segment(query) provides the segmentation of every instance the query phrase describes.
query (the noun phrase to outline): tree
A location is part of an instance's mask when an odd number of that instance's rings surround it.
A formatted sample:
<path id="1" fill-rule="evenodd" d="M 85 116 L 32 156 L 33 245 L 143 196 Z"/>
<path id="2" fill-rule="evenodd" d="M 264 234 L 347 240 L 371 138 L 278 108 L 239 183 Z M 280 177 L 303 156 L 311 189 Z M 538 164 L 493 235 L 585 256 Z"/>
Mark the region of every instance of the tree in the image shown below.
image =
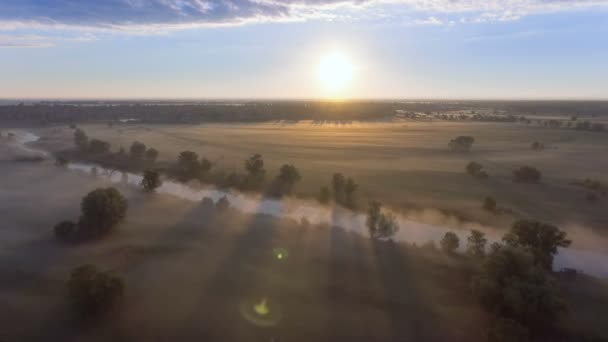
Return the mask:
<path id="1" fill-rule="evenodd" d="M 518 169 L 513 171 L 514 180 L 527 183 L 538 183 L 541 179 L 541 173 L 536 169 L 532 167 L 527 166 L 523 166 Z"/>
<path id="2" fill-rule="evenodd" d="M 488 196 L 484 198 L 483 205 L 484 206 L 482 206 L 484 210 L 494 213 L 496 212 L 497 205 L 496 200 L 492 197 Z"/>
<path id="3" fill-rule="evenodd" d="M 467 239 L 467 254 L 477 257 L 483 257 L 485 254 L 485 247 L 487 243 L 487 240 L 484 233 L 474 229 L 471 229 L 471 233 Z"/>
<path id="4" fill-rule="evenodd" d="M 453 232 L 450 231 L 445 233 L 444 237 L 440 240 L 441 247 L 444 252 L 448 254 L 453 254 L 455 251 L 459 246 L 459 239 L 457 235 Z"/>
<path id="5" fill-rule="evenodd" d="M 129 152 L 130 158 L 136 161 L 138 161 L 142 160 L 146 151 L 146 145 L 140 142 L 136 141 L 135 140 L 130 147 Z"/>
<path id="6" fill-rule="evenodd" d="M 60 240 L 68 242 L 72 240 L 75 236 L 77 232 L 78 227 L 76 223 L 71 221 L 62 221 L 54 226 L 54 231 L 55 237 Z"/>
<path id="7" fill-rule="evenodd" d="M 476 176 L 483 168 L 483 166 L 479 163 L 472 161 L 467 164 L 466 168 L 465 168 L 467 173 L 472 176 Z"/>
<path id="8" fill-rule="evenodd" d="M 122 296 L 124 289 L 124 285 L 122 280 L 108 272 L 99 271 L 94 265 L 86 264 L 76 268 L 71 272 L 69 280 L 67 284 L 69 299 L 75 311 L 82 316 L 89 317 L 98 315 L 106 312 L 114 306 Z"/>
<path id="9" fill-rule="evenodd" d="M 159 153 L 156 149 L 152 148 L 148 148 L 150 149 L 147 149 L 144 156 L 145 160 L 149 163 L 154 163 L 156 160 L 159 154 Z"/>
<path id="10" fill-rule="evenodd" d="M 212 198 L 208 197 L 203 197 L 201 201 L 201 207 L 206 208 L 204 209 L 209 209 L 213 208 L 214 204 Z"/>
<path id="11" fill-rule="evenodd" d="M 141 184 L 145 191 L 151 192 L 162 185 L 162 181 L 161 181 L 159 172 L 152 170 L 146 170 L 142 179 Z"/>
<path id="12" fill-rule="evenodd" d="M 535 151 L 540 151 L 544 150 L 544 144 L 541 143 L 537 141 L 534 141 L 531 145 L 531 149 Z"/>
<path id="13" fill-rule="evenodd" d="M 255 178 L 263 177 L 263 176 L 265 172 L 264 166 L 264 162 L 262 156 L 259 154 L 255 154 L 245 161 L 245 168 L 249 175 Z"/>
<path id="14" fill-rule="evenodd" d="M 536 264 L 531 253 L 521 247 L 501 246 L 489 254 L 485 260 L 480 273 L 473 278 L 472 283 L 473 292 L 485 310 L 495 315 L 500 319 L 507 319 L 517 323 L 515 327 L 520 326 L 524 328 L 523 334 L 520 330 L 517 334 L 521 336 L 528 335 L 537 336 L 553 326 L 559 317 L 566 309 L 563 299 L 553 278 L 541 267 Z M 504 333 L 509 333 L 513 326 L 506 331 L 500 330 Z"/>
<path id="15" fill-rule="evenodd" d="M 353 179 L 349 177 L 346 181 L 346 182 L 344 186 L 344 203 L 347 207 L 351 209 L 355 207 L 355 192 L 358 188 L 358 184 L 355 183 Z"/>
<path id="16" fill-rule="evenodd" d="M 301 178 L 299 171 L 292 165 L 284 164 L 280 169 L 278 174 L 274 182 L 270 186 L 267 192 L 271 195 L 279 197 L 283 195 L 291 192 L 295 183 L 299 181 Z"/>
<path id="17" fill-rule="evenodd" d="M 536 263 L 548 271 L 552 271 L 553 257 L 557 252 L 557 247 L 568 247 L 572 242 L 566 238 L 566 232 L 560 230 L 555 226 L 532 220 L 518 220 L 512 226 L 510 231 L 503 236 L 503 240 L 507 245 L 515 247 L 521 247 L 527 249 L 534 257 Z"/>
<path id="18" fill-rule="evenodd" d="M 63 167 L 64 168 L 68 166 L 69 162 L 65 157 L 60 156 L 56 158 L 55 165 L 59 167 Z"/>
<path id="19" fill-rule="evenodd" d="M 292 186 L 301 179 L 300 173 L 296 167 L 292 165 L 284 164 L 280 169 L 279 175 L 277 176 L 278 180 L 287 185 Z"/>
<path id="20" fill-rule="evenodd" d="M 385 239 L 390 238 L 399 231 L 399 227 L 394 216 L 390 213 L 382 213 L 381 208 L 381 203 L 377 201 L 371 201 L 368 206 L 366 222 L 371 239 Z"/>
<path id="21" fill-rule="evenodd" d="M 76 129 L 74 132 L 74 140 L 75 144 L 79 149 L 85 151 L 88 147 L 88 137 L 84 131 L 80 129 Z"/>
<path id="22" fill-rule="evenodd" d="M 334 173 L 332 177 L 332 187 L 335 201 L 339 203 L 343 203 L 344 201 L 345 194 L 344 193 L 346 181 L 344 177 L 341 173 Z"/>
<path id="23" fill-rule="evenodd" d="M 320 188 L 319 198 L 319 202 L 323 204 L 326 204 L 330 202 L 331 196 L 329 188 L 325 186 L 324 186 Z"/>
<path id="24" fill-rule="evenodd" d="M 198 160 L 199 157 L 197 153 L 190 151 L 182 151 L 178 157 L 177 165 L 179 177 L 182 181 L 187 181 L 194 178 L 197 178 L 198 174 L 199 174 L 200 164 Z"/>
<path id="25" fill-rule="evenodd" d="M 474 142 L 474 138 L 470 136 L 459 136 L 454 139 L 453 139 L 449 142 L 448 146 L 451 151 L 458 152 L 469 152 Z"/>
<path id="26" fill-rule="evenodd" d="M 114 187 L 99 188 L 90 192 L 82 199 L 81 206 L 82 214 L 79 223 L 79 232 L 87 236 L 98 236 L 110 230 L 125 218 L 127 210 L 127 201 L 121 193 Z"/>
<path id="27" fill-rule="evenodd" d="M 204 175 L 212 168 L 213 164 L 209 160 L 205 158 L 201 158 L 199 164 L 197 172 L 198 173 L 197 177 L 201 177 Z"/>
<path id="28" fill-rule="evenodd" d="M 224 196 L 220 198 L 215 205 L 217 210 L 222 211 L 226 210 L 230 207 L 230 203 L 226 196 Z"/>
<path id="29" fill-rule="evenodd" d="M 99 154 L 108 153 L 110 149 L 110 143 L 103 141 L 99 139 L 92 139 L 89 144 L 88 151 L 91 153 L 95 154 Z"/>

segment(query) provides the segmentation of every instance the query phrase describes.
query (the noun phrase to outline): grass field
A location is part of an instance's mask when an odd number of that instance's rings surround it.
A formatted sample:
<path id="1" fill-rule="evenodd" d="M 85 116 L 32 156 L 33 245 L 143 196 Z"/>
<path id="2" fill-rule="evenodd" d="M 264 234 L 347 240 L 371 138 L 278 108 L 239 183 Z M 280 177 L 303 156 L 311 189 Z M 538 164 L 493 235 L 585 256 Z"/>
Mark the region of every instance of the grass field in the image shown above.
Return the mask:
<path id="1" fill-rule="evenodd" d="M 255 153 L 263 154 L 269 179 L 274 177 L 281 164 L 290 162 L 299 168 L 303 177 L 294 190 L 298 196 L 316 196 L 321 186 L 328 185 L 333 172 L 339 172 L 352 177 L 360 184 L 358 199 L 363 206 L 369 199 L 378 199 L 397 210 L 415 215 L 420 208 L 437 208 L 469 221 L 477 221 L 499 227 L 507 227 L 515 217 L 528 217 L 555 223 L 563 226 L 580 225 L 594 228 L 601 232 L 608 222 L 608 199 L 603 197 L 596 204 L 585 201 L 588 191 L 570 184 L 573 180 L 594 179 L 607 183 L 608 159 L 602 157 L 608 150 L 608 134 L 525 126 L 517 124 L 491 123 L 402 122 L 394 123 L 361 123 L 355 122 L 333 123 L 307 122 L 290 123 L 179 125 L 126 125 L 109 127 L 104 124 L 82 126 L 89 136 L 109 141 L 116 151 L 121 145 L 127 149 L 133 141 L 138 140 L 160 151 L 160 160 L 173 161 L 182 150 L 192 150 L 216 163 L 215 169 L 242 170 L 244 159 Z M 58 150 L 72 147 L 71 130 L 66 127 L 43 129 L 41 144 L 46 148 Z M 543 182 L 537 186 L 512 182 L 512 170 L 524 165 L 536 166 L 543 174 Z M 460 135 L 476 137 L 471 153 L 457 154 L 447 151 L 448 140 Z M 464 166 L 472 160 L 482 163 L 490 175 L 490 179 L 481 182 L 465 174 Z M 504 214 L 496 215 L 485 213 L 480 207 L 484 196 L 494 196 Z M 547 148 L 541 152 L 531 151 L 530 144 L 535 141 L 543 142 Z"/>

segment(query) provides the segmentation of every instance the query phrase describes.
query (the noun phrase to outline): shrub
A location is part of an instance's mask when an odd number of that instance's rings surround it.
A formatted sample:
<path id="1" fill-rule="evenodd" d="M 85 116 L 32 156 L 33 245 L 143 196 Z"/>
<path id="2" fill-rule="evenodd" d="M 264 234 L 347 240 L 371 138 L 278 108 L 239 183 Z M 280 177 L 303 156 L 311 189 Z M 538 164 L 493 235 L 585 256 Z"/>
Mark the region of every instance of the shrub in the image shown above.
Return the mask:
<path id="1" fill-rule="evenodd" d="M 449 142 L 448 146 L 451 151 L 458 152 L 469 152 L 474 142 L 474 138 L 470 136 L 458 136 L 457 138 L 453 139 Z"/>
<path id="2" fill-rule="evenodd" d="M 107 272 L 100 271 L 93 265 L 88 264 L 77 267 L 72 271 L 67 285 L 69 298 L 73 308 L 79 314 L 83 316 L 94 316 L 105 312 L 112 308 L 122 296 L 124 289 L 124 285 L 121 279 Z"/>
<path id="3" fill-rule="evenodd" d="M 89 152 L 95 154 L 99 154 L 108 153 L 110 149 L 110 143 L 97 139 L 92 139 L 89 144 L 88 148 Z"/>
<path id="4" fill-rule="evenodd" d="M 259 154 L 255 154 L 245 161 L 245 168 L 249 175 L 255 178 L 259 177 L 263 177 L 263 176 L 265 172 L 264 166 L 264 162 L 262 156 Z"/>
<path id="5" fill-rule="evenodd" d="M 74 132 L 74 142 L 75 144 L 79 149 L 85 151 L 88 147 L 88 137 L 84 131 L 80 129 L 76 129 Z"/>
<path id="6" fill-rule="evenodd" d="M 214 204 L 212 198 L 208 197 L 204 197 L 201 201 L 201 206 L 206 209 L 208 209 L 213 208 Z"/>
<path id="7" fill-rule="evenodd" d="M 156 149 L 152 148 L 148 148 L 150 149 L 146 150 L 144 157 L 146 161 L 150 163 L 154 163 L 156 160 L 159 154 L 159 153 Z"/>
<path id="8" fill-rule="evenodd" d="M 489 196 L 484 199 L 483 206 L 482 206 L 484 210 L 494 213 L 496 212 L 497 205 L 496 200 L 492 197 Z"/>
<path id="9" fill-rule="evenodd" d="M 598 201 L 598 196 L 594 193 L 588 193 L 586 196 L 586 200 L 593 203 Z"/>
<path id="10" fill-rule="evenodd" d="M 459 246 L 459 239 L 458 237 L 455 233 L 450 231 L 451 232 L 446 232 L 444 236 L 440 241 L 441 247 L 444 252 L 448 254 L 453 254 Z"/>
<path id="11" fill-rule="evenodd" d="M 230 203 L 226 196 L 223 196 L 223 197 L 219 199 L 215 205 L 217 210 L 222 211 L 226 210 L 230 207 Z"/>
<path id="12" fill-rule="evenodd" d="M 161 181 L 159 172 L 152 170 L 146 170 L 142 179 L 141 184 L 145 191 L 150 191 L 148 192 L 154 191 L 154 190 L 162 185 L 162 181 Z"/>
<path id="13" fill-rule="evenodd" d="M 487 239 L 485 238 L 485 234 L 477 230 L 473 229 L 472 228 L 471 233 L 467 239 L 467 254 L 477 257 L 483 257 L 485 254 L 485 247 L 487 243 Z"/>
<path id="14" fill-rule="evenodd" d="M 371 239 L 388 239 L 395 235 L 398 231 L 399 227 L 394 216 L 390 213 L 381 213 L 381 203 L 376 201 L 371 201 L 368 206 L 366 222 L 370 235 Z"/>
<path id="15" fill-rule="evenodd" d="M 62 221 L 54 226 L 54 233 L 56 237 L 60 240 L 65 241 L 70 241 L 74 239 L 76 235 L 78 227 L 76 223 L 72 221 Z"/>
<path id="16" fill-rule="evenodd" d="M 538 183 L 541 179 L 541 173 L 536 169 L 532 167 L 526 166 L 525 166 L 513 171 L 514 180 L 527 183 Z"/>
<path id="17" fill-rule="evenodd" d="M 469 175 L 476 176 L 483 168 L 483 166 L 479 163 L 472 161 L 468 163 L 465 169 L 466 169 L 466 171 Z"/>
<path id="18" fill-rule="evenodd" d="M 129 154 L 131 158 L 132 159 L 137 161 L 142 160 L 146 151 L 146 145 L 140 142 L 136 141 L 134 142 L 133 142 L 129 150 Z"/>
<path id="19" fill-rule="evenodd" d="M 478 179 L 486 179 L 489 177 L 488 176 L 487 172 L 483 171 L 483 166 L 479 163 L 472 161 L 470 162 L 469 162 L 465 168 L 466 172 L 470 175 Z"/>
<path id="20" fill-rule="evenodd" d="M 325 187 L 321 187 L 319 195 L 319 201 L 320 203 L 325 204 L 329 203 L 331 196 L 330 191 L 328 187 L 324 186 Z"/>
<path id="21" fill-rule="evenodd" d="M 68 166 L 69 162 L 66 158 L 60 156 L 56 158 L 55 165 L 59 167 L 64 167 L 64 168 Z"/>

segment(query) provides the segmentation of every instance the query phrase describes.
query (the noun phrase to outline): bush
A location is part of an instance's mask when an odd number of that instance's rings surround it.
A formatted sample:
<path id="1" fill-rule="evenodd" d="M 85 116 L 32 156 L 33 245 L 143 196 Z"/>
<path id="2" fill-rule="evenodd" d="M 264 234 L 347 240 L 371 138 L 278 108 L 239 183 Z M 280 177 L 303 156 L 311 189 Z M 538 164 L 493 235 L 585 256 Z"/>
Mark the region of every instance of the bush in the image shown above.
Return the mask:
<path id="1" fill-rule="evenodd" d="M 76 223 L 72 221 L 62 221 L 54 226 L 54 233 L 56 237 L 60 240 L 68 242 L 74 239 L 76 235 L 78 228 Z"/>
<path id="2" fill-rule="evenodd" d="M 146 151 L 146 145 L 140 142 L 136 141 L 134 142 L 133 142 L 129 150 L 130 158 L 136 161 L 142 160 Z"/>
<path id="3" fill-rule="evenodd" d="M 472 228 L 471 233 L 467 239 L 467 254 L 477 257 L 483 257 L 485 254 L 485 247 L 487 243 L 487 239 L 485 238 L 485 234 L 477 230 L 473 229 Z"/>
<path id="4" fill-rule="evenodd" d="M 478 179 L 486 179 L 489 177 L 488 176 L 487 172 L 483 171 L 483 166 L 479 163 L 472 161 L 470 162 L 469 162 L 465 168 L 466 172 L 470 175 Z"/>
<path id="5" fill-rule="evenodd" d="M 210 209 L 213 208 L 214 204 L 212 198 L 208 197 L 203 197 L 201 201 L 201 206 L 206 209 Z"/>
<path id="6" fill-rule="evenodd" d="M 454 139 L 453 139 L 449 142 L 448 146 L 451 151 L 458 152 L 469 152 L 474 142 L 474 138 L 470 136 L 460 136 Z"/>
<path id="7" fill-rule="evenodd" d="M 376 201 L 371 201 L 368 206 L 366 222 L 370 235 L 371 239 L 388 239 L 395 235 L 398 231 L 399 227 L 394 216 L 390 213 L 381 213 L 381 203 Z"/>
<path id="8" fill-rule="evenodd" d="M 154 163 L 156 160 L 159 154 L 159 153 L 156 149 L 152 148 L 149 148 L 145 153 L 145 155 L 144 156 L 146 161 L 150 163 Z"/>
<path id="9" fill-rule="evenodd" d="M 592 203 L 593 203 L 597 202 L 598 198 L 598 196 L 594 193 L 588 193 L 586 196 L 586 200 Z"/>
<path id="10" fill-rule="evenodd" d="M 444 236 L 440 241 L 441 247 L 444 252 L 448 254 L 454 254 L 456 250 L 459 246 L 459 239 L 457 235 L 453 232 L 449 231 L 451 232 L 446 232 Z"/>
<path id="11" fill-rule="evenodd" d="M 148 170 L 144 172 L 144 175 L 141 182 L 141 186 L 143 187 L 145 191 L 150 191 L 148 192 L 154 191 L 154 190 L 162 185 L 162 182 L 160 178 L 160 174 L 156 171 L 152 170 Z"/>
<path id="12" fill-rule="evenodd" d="M 127 201 L 121 193 L 116 188 L 110 187 L 108 188 L 99 188 L 94 190 L 89 193 L 82 199 L 81 206 L 82 215 L 79 224 L 79 232 L 87 236 L 98 236 L 108 231 L 125 218 L 127 210 Z"/>
<path id="13" fill-rule="evenodd" d="M 60 156 L 56 158 L 55 165 L 59 167 L 63 167 L 64 168 L 68 166 L 69 162 L 66 158 Z"/>
<path id="14" fill-rule="evenodd" d="M 92 139 L 89 144 L 88 151 L 91 153 L 95 154 L 99 154 L 108 153 L 110 149 L 110 143 L 97 139 Z"/>
<path id="15" fill-rule="evenodd" d="M 483 168 L 483 166 L 479 163 L 472 161 L 468 163 L 465 169 L 468 174 L 474 176 L 476 176 Z"/>
<path id="16" fill-rule="evenodd" d="M 95 316 L 105 312 L 112 308 L 122 296 L 124 289 L 124 285 L 121 279 L 107 272 L 100 271 L 93 265 L 87 264 L 76 268 L 72 271 L 68 283 L 68 296 L 74 310 L 79 314 L 86 317 L 91 316 Z"/>
<path id="17" fill-rule="evenodd" d="M 524 166 L 512 172 L 515 180 L 520 182 L 531 183 L 536 183 L 540 182 L 542 174 L 536 169 L 528 166 Z"/>
<path id="18" fill-rule="evenodd" d="M 325 187 L 321 187 L 319 195 L 319 201 L 320 203 L 325 204 L 329 203 L 331 196 L 330 191 L 328 187 L 324 186 Z"/>
<path id="19" fill-rule="evenodd" d="M 482 206 L 484 210 L 494 213 L 496 212 L 497 205 L 496 200 L 492 197 L 489 196 L 484 199 L 483 206 Z"/>
<path id="20" fill-rule="evenodd" d="M 217 210 L 221 211 L 225 211 L 226 210 L 230 207 L 230 203 L 226 196 L 223 196 L 223 197 L 219 199 L 215 205 Z"/>
<path id="21" fill-rule="evenodd" d="M 80 129 L 76 129 L 74 132 L 74 142 L 75 144 L 79 149 L 85 151 L 88 147 L 88 137 L 84 131 Z"/>

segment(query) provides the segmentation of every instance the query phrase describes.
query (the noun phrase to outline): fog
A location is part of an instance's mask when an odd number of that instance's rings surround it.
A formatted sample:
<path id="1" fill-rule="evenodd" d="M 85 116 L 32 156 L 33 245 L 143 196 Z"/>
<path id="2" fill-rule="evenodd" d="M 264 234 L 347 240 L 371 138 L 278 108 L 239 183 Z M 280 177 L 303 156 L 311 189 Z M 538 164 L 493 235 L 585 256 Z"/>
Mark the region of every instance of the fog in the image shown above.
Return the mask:
<path id="1" fill-rule="evenodd" d="M 215 202 L 224 196 L 230 202 L 230 206 L 245 213 L 270 215 L 274 217 L 298 220 L 306 219 L 312 224 L 325 224 L 339 227 L 367 236 L 366 219 L 365 214 L 355 212 L 336 206 L 324 206 L 315 201 L 287 197 L 279 200 L 266 198 L 259 195 L 246 194 L 235 191 L 225 191 L 210 187 L 202 187 L 190 184 L 184 184 L 165 179 L 163 183 L 156 191 L 160 193 L 178 197 L 185 200 L 197 202 L 208 196 Z M 463 222 L 451 216 L 430 208 L 404 214 L 394 213 L 400 228 L 394 239 L 398 241 L 420 245 L 433 241 L 437 246 L 442 236 L 450 229 L 460 237 L 460 248 L 464 249 L 469 230 L 473 228 L 485 232 L 490 243 L 499 241 L 505 231 L 473 222 Z M 608 241 L 603 237 L 581 226 L 569 225 L 560 227 L 567 231 L 574 243 L 571 248 L 561 249 L 555 259 L 554 268 L 558 270 L 564 268 L 578 269 L 588 274 L 603 278 L 608 278 Z M 77 172 L 92 174 L 95 167 L 97 177 L 103 178 L 113 183 L 124 183 L 138 188 L 142 179 L 141 175 L 114 171 L 92 164 L 70 163 L 67 169 Z M 27 147 L 26 144 L 38 140 L 37 136 L 28 132 L 20 132 L 15 135 L 15 140 L 25 152 L 48 156 L 46 152 Z"/>

